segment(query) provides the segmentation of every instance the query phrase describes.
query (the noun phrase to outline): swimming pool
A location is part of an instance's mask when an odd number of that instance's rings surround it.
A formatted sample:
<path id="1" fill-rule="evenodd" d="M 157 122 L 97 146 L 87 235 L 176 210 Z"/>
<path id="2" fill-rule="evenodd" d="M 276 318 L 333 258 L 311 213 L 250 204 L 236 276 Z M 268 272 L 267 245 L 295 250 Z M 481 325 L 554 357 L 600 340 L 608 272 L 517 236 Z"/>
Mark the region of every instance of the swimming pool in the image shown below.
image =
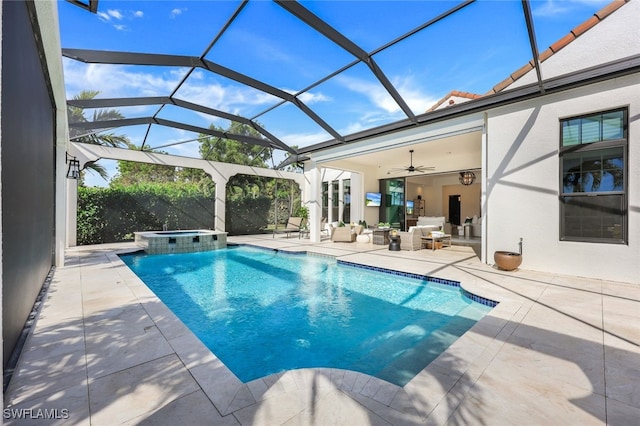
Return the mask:
<path id="1" fill-rule="evenodd" d="M 233 246 L 215 251 L 174 255 L 158 255 L 134 254 L 121 256 L 124 261 L 233 373 L 244 382 L 285 370 L 312 367 L 329 367 L 360 371 L 403 386 L 489 311 L 491 307 L 471 300 L 458 287 L 343 265 L 330 258 L 304 255 L 295 255 L 243 246 Z"/>

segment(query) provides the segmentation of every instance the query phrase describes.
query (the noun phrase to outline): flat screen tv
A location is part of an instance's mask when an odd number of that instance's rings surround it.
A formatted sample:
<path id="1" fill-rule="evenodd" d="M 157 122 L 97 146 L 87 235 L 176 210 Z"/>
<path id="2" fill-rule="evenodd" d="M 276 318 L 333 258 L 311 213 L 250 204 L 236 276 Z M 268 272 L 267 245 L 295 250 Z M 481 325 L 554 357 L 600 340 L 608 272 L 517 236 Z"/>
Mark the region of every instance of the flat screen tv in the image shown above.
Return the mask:
<path id="1" fill-rule="evenodd" d="M 414 201 L 412 200 L 407 200 L 406 203 L 406 213 L 410 215 L 412 215 L 414 210 Z"/>
<path id="2" fill-rule="evenodd" d="M 365 206 L 378 207 L 381 205 L 381 193 L 377 192 L 367 192 L 365 198 Z"/>

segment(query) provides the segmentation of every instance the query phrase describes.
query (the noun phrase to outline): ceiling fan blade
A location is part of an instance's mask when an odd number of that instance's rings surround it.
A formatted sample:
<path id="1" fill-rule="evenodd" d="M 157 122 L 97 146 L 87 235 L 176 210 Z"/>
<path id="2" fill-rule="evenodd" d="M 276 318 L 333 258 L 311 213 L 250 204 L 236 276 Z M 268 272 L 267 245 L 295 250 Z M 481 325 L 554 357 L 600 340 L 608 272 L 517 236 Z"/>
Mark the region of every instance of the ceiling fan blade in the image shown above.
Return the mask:
<path id="1" fill-rule="evenodd" d="M 394 173 L 405 172 L 407 173 L 422 172 L 436 169 L 432 166 L 413 166 L 413 154 L 414 150 L 410 150 L 410 165 L 406 167 L 400 168 L 390 168 L 387 174 Z"/>

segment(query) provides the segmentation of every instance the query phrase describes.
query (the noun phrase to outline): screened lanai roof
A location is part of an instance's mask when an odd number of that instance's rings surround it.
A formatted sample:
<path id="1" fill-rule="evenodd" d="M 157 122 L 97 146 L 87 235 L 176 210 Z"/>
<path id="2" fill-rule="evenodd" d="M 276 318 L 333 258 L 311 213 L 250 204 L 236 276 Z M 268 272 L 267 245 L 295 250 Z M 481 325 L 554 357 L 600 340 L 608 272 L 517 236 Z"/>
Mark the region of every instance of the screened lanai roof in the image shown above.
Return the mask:
<path id="1" fill-rule="evenodd" d="M 207 134 L 271 148 L 280 161 L 290 154 L 295 158 L 325 147 L 357 141 L 372 135 L 420 125 L 458 113 L 533 96 L 616 72 L 624 72 L 628 64 L 614 64 L 606 69 L 575 75 L 545 85 L 545 76 L 538 72 L 538 84 L 509 93 L 504 91 L 504 81 L 517 70 L 538 68 L 538 54 L 589 20 L 611 2 L 495 1 L 172 1 L 119 2 L 91 0 L 58 3 L 68 104 L 84 108 L 87 118 L 97 109 L 116 108 L 125 119 L 69 123 L 79 134 L 106 131 L 127 135 L 137 149 L 160 150 L 171 154 L 200 157 L 198 135 Z M 431 108 L 452 91 L 483 95 L 462 105 L 436 110 Z M 210 124 L 227 130 L 233 121 L 253 126 L 261 136 L 242 136 L 210 129 Z M 93 100 L 72 100 L 82 90 L 95 90 L 100 92 Z M 86 3 L 86 8 L 77 7 L 77 3 Z"/>

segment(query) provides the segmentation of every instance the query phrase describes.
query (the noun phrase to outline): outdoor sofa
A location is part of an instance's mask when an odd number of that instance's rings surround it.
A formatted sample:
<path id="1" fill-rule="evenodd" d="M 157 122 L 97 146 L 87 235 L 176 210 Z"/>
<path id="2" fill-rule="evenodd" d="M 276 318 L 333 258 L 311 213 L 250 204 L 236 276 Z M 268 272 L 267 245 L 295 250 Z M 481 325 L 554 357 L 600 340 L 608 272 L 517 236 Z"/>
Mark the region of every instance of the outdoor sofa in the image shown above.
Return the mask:
<path id="1" fill-rule="evenodd" d="M 400 237 L 400 244 L 401 250 L 418 250 L 422 248 L 422 242 L 421 238 L 428 236 L 430 232 L 444 229 L 445 220 L 444 216 L 435 216 L 433 217 L 419 216 L 416 226 L 412 226 L 406 231 L 397 232 Z"/>

